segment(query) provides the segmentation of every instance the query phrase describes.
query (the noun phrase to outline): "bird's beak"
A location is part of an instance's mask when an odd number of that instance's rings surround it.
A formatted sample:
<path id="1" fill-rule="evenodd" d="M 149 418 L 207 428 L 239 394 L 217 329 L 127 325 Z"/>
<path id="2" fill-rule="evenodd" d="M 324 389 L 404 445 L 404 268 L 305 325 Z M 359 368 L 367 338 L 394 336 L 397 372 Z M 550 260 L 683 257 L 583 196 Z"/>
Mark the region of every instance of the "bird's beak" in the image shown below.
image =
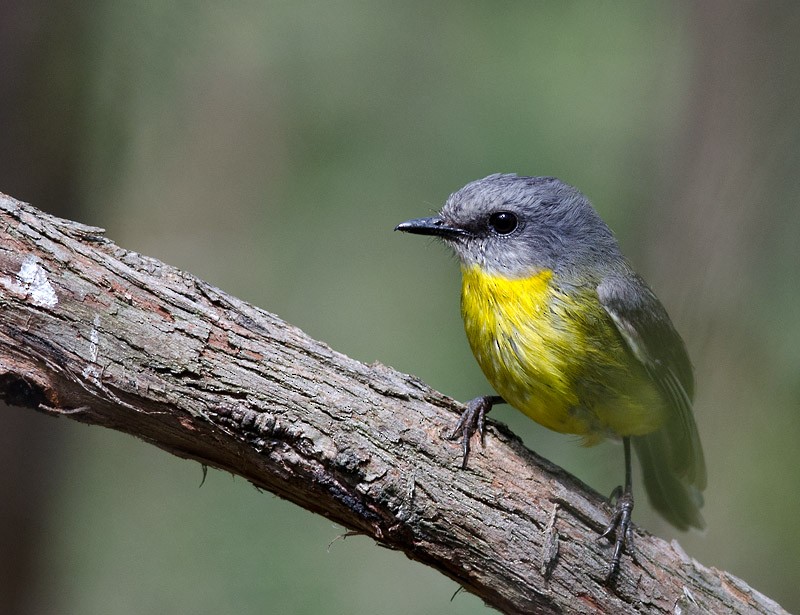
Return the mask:
<path id="1" fill-rule="evenodd" d="M 447 239 L 455 239 L 463 236 L 468 233 L 463 229 L 447 225 L 442 218 L 437 216 L 412 219 L 397 225 L 394 230 L 415 234 L 435 236 L 441 237 Z"/>

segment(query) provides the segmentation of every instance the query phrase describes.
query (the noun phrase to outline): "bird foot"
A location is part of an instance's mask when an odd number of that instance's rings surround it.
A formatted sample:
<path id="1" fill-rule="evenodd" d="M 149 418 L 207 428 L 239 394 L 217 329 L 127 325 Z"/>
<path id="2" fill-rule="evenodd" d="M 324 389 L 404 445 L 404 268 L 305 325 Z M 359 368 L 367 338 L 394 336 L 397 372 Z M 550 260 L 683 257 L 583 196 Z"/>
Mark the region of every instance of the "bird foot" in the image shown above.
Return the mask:
<path id="1" fill-rule="evenodd" d="M 454 440 L 461 439 L 463 454 L 461 468 L 466 470 L 470 447 L 470 442 L 473 435 L 477 431 L 482 445 L 484 445 L 485 425 L 485 416 L 496 403 L 503 403 L 502 397 L 494 396 L 482 396 L 470 400 L 466 405 L 466 407 L 454 429 L 445 439 Z"/>
<path id="2" fill-rule="evenodd" d="M 619 485 L 612 493 L 610 499 L 615 502 L 614 511 L 609 523 L 599 537 L 611 541 L 613 536 L 614 548 L 605 579 L 606 584 L 613 582 L 619 570 L 623 550 L 633 555 L 634 551 L 633 534 L 631 527 L 631 517 L 634 506 L 634 500 L 630 489 L 623 490 Z"/>

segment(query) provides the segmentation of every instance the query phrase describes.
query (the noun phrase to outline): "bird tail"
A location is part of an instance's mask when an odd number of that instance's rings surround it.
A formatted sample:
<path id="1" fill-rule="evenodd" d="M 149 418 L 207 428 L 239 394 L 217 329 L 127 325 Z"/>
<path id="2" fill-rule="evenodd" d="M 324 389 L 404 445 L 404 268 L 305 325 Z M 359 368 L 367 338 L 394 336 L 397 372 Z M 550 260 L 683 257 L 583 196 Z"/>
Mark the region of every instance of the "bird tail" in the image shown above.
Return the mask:
<path id="1" fill-rule="evenodd" d="M 679 530 L 686 530 L 691 526 L 702 530 L 706 525 L 699 511 L 703 504 L 702 490 L 705 486 L 705 469 L 701 450 L 693 452 L 691 456 L 700 467 L 686 468 L 686 458 L 675 459 L 676 453 L 669 437 L 669 430 L 662 429 L 651 434 L 631 438 L 642 468 L 645 487 L 652 506 Z"/>

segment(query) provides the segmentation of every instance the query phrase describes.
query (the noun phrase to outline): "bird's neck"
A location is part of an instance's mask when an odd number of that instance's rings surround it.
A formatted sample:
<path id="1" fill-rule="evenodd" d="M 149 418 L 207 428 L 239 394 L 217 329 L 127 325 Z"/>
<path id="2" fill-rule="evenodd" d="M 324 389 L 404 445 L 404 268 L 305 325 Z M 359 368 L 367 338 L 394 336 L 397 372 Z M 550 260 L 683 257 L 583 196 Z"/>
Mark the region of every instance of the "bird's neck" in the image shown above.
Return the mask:
<path id="1" fill-rule="evenodd" d="M 486 273 L 479 265 L 462 267 L 462 313 L 466 324 L 469 319 L 484 323 L 493 321 L 498 317 L 527 313 L 529 317 L 541 311 L 547 304 L 551 291 L 550 283 L 554 272 L 545 268 L 524 277 L 510 278 L 500 275 Z"/>

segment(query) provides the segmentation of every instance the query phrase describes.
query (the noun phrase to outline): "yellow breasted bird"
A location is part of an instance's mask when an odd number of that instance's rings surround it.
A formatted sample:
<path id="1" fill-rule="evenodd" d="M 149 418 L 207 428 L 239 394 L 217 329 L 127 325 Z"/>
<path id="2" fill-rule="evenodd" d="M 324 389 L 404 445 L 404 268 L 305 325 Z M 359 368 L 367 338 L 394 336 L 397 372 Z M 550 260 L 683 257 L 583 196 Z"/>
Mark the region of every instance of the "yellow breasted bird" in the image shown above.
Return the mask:
<path id="1" fill-rule="evenodd" d="M 625 484 L 614 491 L 615 511 L 602 536 L 616 536 L 606 579 L 616 576 L 623 548 L 631 549 L 630 520 L 633 508 L 630 444 L 636 449 L 642 468 L 645 487 L 653 507 L 680 530 L 705 525 L 699 511 L 706 482 L 704 457 L 691 407 L 694 387 L 693 373 L 686 349 L 660 301 L 624 258 L 613 235 L 582 192 L 554 178 L 497 174 L 472 182 L 450 196 L 437 216 L 404 221 L 395 230 L 438 237 L 451 247 L 460 260 L 462 272 L 461 311 L 468 340 L 479 365 L 497 393 L 470 401 L 451 438 L 461 437 L 466 468 L 470 440 L 476 429 L 483 438 L 484 416 L 496 403 L 508 403 L 545 427 L 559 432 L 580 435 L 588 446 L 608 437 L 623 439 L 625 459 Z"/>

